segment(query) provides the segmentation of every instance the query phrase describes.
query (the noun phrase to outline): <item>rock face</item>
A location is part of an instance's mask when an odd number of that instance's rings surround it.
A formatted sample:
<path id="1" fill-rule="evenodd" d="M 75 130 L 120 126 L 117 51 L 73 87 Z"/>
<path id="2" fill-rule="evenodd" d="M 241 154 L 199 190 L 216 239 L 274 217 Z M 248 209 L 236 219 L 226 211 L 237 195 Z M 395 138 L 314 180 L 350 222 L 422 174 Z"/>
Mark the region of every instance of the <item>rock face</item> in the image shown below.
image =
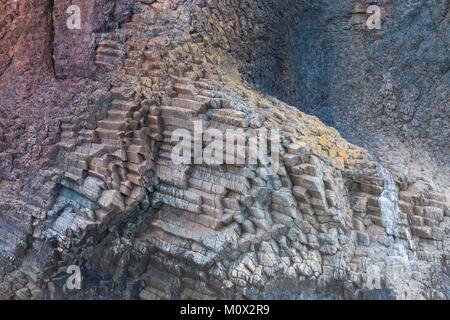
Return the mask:
<path id="1" fill-rule="evenodd" d="M 16 3 L 2 0 L 0 8 L 0 297 L 7 299 L 82 299 L 86 298 L 155 299 L 263 299 L 449 299 L 450 229 L 448 157 L 448 1 L 382 1 L 384 27 L 378 32 L 365 29 L 367 3 L 363 1 L 326 2 L 259 0 L 127 1 L 79 0 L 81 29 L 67 30 L 69 1 L 36 0 Z M 181 144 L 172 137 L 194 135 L 192 154 L 209 144 L 195 139 L 197 124 L 225 136 L 228 129 L 261 134 L 263 129 L 280 133 L 279 167 L 264 162 L 269 150 L 256 162 L 218 164 L 189 162 L 175 163 L 172 150 Z M 81 267 L 82 290 L 68 286 L 68 266 Z M 300 110 L 311 112 L 371 151 L 347 142 L 339 132 Z M 422 171 L 422 159 L 431 161 Z M 246 145 L 244 154 L 250 154 L 252 147 Z M 411 157 L 419 148 L 421 156 Z"/>
<path id="2" fill-rule="evenodd" d="M 392 170 L 408 174 L 402 166 L 396 166 L 398 155 L 394 156 L 392 150 L 401 149 L 402 156 L 422 175 L 427 174 L 433 181 L 440 178 L 433 176 L 434 167 L 442 165 L 447 170 L 449 124 L 448 120 L 449 54 L 449 1 L 378 1 L 381 11 L 381 30 L 368 30 L 366 24 L 368 16 L 366 9 L 373 2 L 348 0 L 332 6 L 326 1 L 288 1 L 288 7 L 293 8 L 295 4 L 299 9 L 286 11 L 281 7 L 278 15 L 271 15 L 264 34 L 271 46 L 261 45 L 256 51 L 254 68 L 249 77 L 263 93 L 275 96 L 307 113 L 315 115 L 327 124 L 335 127 L 350 141 L 366 146 L 378 157 L 389 163 Z"/>

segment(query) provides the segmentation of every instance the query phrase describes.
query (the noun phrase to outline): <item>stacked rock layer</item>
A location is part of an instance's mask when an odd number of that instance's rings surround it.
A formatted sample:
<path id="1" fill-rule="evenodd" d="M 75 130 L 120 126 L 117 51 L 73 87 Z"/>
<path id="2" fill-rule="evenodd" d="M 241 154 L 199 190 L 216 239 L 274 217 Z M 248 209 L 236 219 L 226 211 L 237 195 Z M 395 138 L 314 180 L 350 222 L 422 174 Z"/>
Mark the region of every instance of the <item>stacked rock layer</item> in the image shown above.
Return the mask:
<path id="1" fill-rule="evenodd" d="M 292 106 L 257 92 L 257 75 L 261 67 L 261 47 L 264 39 L 276 42 L 279 29 L 269 29 L 282 14 L 286 25 L 295 24 L 296 13 L 306 10 L 299 2 L 214 0 L 178 1 L 80 1 L 82 29 L 66 30 L 68 1 L 35 0 L 14 5 L 1 1 L 2 47 L 10 49 L 0 51 L 0 107 L 0 297 L 8 299 L 80 299 L 87 298 L 156 299 L 330 299 L 440 299 L 449 297 L 448 261 L 450 256 L 448 187 L 399 172 L 392 176 L 368 151 L 344 140 L 338 132 Z M 277 130 L 280 134 L 279 169 L 260 161 L 252 164 L 178 164 L 173 161 L 174 132 L 195 133 L 194 124 L 201 122 L 204 130 L 215 129 L 226 135 L 226 130 Z M 82 268 L 82 290 L 68 288 L 68 266 Z M 270 55 L 266 57 L 267 68 L 281 63 Z M 28 54 L 24 43 L 32 43 L 34 50 Z"/>

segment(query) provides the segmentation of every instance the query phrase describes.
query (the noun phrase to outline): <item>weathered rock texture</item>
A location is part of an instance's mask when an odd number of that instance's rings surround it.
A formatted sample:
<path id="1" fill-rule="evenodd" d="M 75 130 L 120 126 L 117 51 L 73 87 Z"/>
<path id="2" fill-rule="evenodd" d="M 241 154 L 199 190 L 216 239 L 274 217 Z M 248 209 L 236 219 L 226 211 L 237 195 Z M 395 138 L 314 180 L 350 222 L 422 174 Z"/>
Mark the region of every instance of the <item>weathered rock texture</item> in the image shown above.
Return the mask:
<path id="1" fill-rule="evenodd" d="M 180 299 L 226 298 L 351 299 L 383 298 L 449 299 L 449 251 L 448 154 L 448 1 L 383 1 L 385 23 L 381 32 L 365 30 L 365 1 L 321 1 L 231 0 L 155 1 L 95 0 L 62 1 L 38 0 L 13 2 L 0 0 L 0 297 L 19 299 L 63 298 Z M 202 120 L 205 128 L 279 129 L 282 135 L 281 168 L 275 173 L 266 165 L 176 165 L 171 161 L 172 131 L 182 128 L 192 132 L 194 120 Z M 376 152 L 378 157 L 396 162 L 392 176 L 367 150 L 346 142 L 336 130 L 297 109 L 311 112 Z M 82 29 L 67 31 L 65 7 L 72 3 L 81 6 Z M 68 290 L 66 270 L 72 264 L 83 268 L 83 290 Z M 297 107 L 292 107 L 264 94 L 271 94 Z M 416 147 L 422 156 L 410 159 Z M 430 159 L 426 171 L 421 160 Z"/>
<path id="2" fill-rule="evenodd" d="M 414 174 L 405 170 L 405 166 L 396 166 L 397 155 L 391 151 L 399 148 L 403 158 L 408 159 L 410 168 L 435 180 L 440 179 L 439 175 L 433 176 L 436 166 L 444 166 L 448 177 L 449 97 L 448 93 L 449 81 L 449 1 L 377 1 L 382 10 L 382 30 L 367 30 L 365 23 L 368 17 L 365 10 L 372 1 L 340 1 L 338 5 L 325 1 L 290 1 L 299 6 L 300 10 L 288 11 L 271 19 L 265 34 L 269 34 L 268 43 L 275 45 L 257 47 L 263 49 L 255 55 L 255 70 L 250 76 L 262 91 L 275 96 L 297 107 L 303 111 L 317 116 L 327 124 L 332 125 L 352 141 L 368 147 L 380 158 L 389 163 L 392 170 L 407 174 Z M 295 23 L 290 23 L 291 28 L 286 32 L 286 20 L 292 20 L 288 13 L 294 14 Z"/>

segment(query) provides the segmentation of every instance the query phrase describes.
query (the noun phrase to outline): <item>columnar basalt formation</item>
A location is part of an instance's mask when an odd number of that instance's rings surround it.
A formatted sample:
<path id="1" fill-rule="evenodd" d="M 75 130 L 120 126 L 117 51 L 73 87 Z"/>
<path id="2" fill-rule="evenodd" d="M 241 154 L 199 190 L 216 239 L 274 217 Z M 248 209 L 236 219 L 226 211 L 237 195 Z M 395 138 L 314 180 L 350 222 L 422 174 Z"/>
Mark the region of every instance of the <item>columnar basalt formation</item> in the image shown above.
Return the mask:
<path id="1" fill-rule="evenodd" d="M 65 7 L 74 1 L 35 0 L 14 5 L 1 0 L 0 114 L 0 298 L 20 299 L 118 298 L 123 299 L 202 299 L 209 298 L 366 299 L 370 298 L 415 299 L 449 299 L 449 235 L 448 172 L 446 166 L 431 172 L 442 176 L 436 181 L 429 180 L 430 174 L 415 172 L 416 164 L 405 163 L 391 173 L 369 152 L 344 140 L 336 129 L 325 126 L 320 120 L 265 94 L 272 94 L 302 108 L 297 85 L 305 82 L 300 71 L 295 77 L 296 58 L 303 48 L 310 55 L 316 40 L 297 30 L 307 27 L 298 17 L 336 10 L 347 13 L 351 30 L 366 41 L 375 41 L 384 34 L 367 32 L 361 19 L 365 1 L 347 1 L 327 6 L 325 0 L 309 6 L 303 1 L 247 0 L 79 1 L 83 21 L 81 30 L 67 30 Z M 276 171 L 262 163 L 237 165 L 175 164 L 170 154 L 177 143 L 171 139 L 175 130 L 194 133 L 194 121 L 201 121 L 204 129 L 275 129 L 281 132 L 280 168 Z M 72 265 L 82 268 L 82 290 L 67 289 L 67 268 Z M 444 127 L 435 135 L 444 139 L 449 126 L 444 113 L 437 107 L 436 118 L 443 119 Z M 305 108 L 322 118 L 323 105 L 312 111 L 310 103 L 323 103 L 312 96 Z M 323 16 L 311 22 L 312 34 L 319 30 Z M 334 32 L 324 32 L 323 43 L 334 43 Z M 446 141 L 434 144 L 439 151 L 435 162 L 440 161 Z M 354 124 L 361 133 L 367 124 L 357 117 Z M 313 78 L 318 93 L 330 90 Z M 386 157 L 403 161 L 402 155 L 393 151 Z M 436 7 L 435 12 L 444 26 L 448 21 Z M 331 29 L 347 28 L 342 20 Z M 394 22 L 396 17 L 393 10 L 385 13 Z M 387 0 L 385 6 L 389 11 L 393 5 Z M 327 70 L 317 70 L 325 78 Z"/>

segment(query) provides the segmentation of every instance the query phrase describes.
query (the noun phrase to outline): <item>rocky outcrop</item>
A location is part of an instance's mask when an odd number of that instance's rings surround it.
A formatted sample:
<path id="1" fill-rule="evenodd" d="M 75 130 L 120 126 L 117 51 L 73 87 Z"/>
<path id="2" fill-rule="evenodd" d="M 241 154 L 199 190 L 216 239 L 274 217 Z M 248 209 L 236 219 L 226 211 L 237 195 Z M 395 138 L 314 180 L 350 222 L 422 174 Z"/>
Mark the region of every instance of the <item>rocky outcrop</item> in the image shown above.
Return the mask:
<path id="1" fill-rule="evenodd" d="M 0 56 L 1 97 L 0 246 L 0 294 L 1 298 L 38 299 L 120 298 L 125 299 L 262 299 L 443 299 L 448 298 L 449 220 L 447 175 L 440 181 L 429 181 L 426 174 L 405 175 L 413 166 L 391 172 L 366 150 L 344 140 L 337 130 L 324 125 L 320 120 L 263 93 L 270 93 L 297 103 L 297 84 L 304 81 L 299 72 L 294 82 L 284 71 L 295 72 L 295 54 L 282 48 L 301 52 L 289 43 L 297 38 L 298 17 L 321 9 L 322 1 L 311 8 L 299 1 L 236 1 L 232 0 L 186 1 L 80 1 L 82 29 L 68 32 L 64 23 L 66 2 L 35 0 L 33 4 L 21 2 L 15 10 L 4 2 L 7 29 L 0 41 L 11 50 Z M 274 156 L 274 149 L 266 150 L 256 163 L 232 161 L 222 164 L 173 161 L 173 153 L 180 144 L 174 137 L 195 136 L 186 150 L 195 158 L 197 145 L 206 153 L 207 141 L 195 139 L 196 124 L 225 137 L 228 131 L 261 135 L 266 130 L 280 133 L 277 167 L 265 161 Z M 82 290 L 68 288 L 68 267 L 75 265 L 82 269 Z M 22 60 L 33 54 L 23 49 L 26 37 L 31 37 L 42 61 Z M 11 79 L 16 72 L 24 79 L 18 89 Z M 380 37 L 355 27 L 359 37 Z M 41 12 L 30 20 L 22 18 L 32 10 Z M 252 144 L 245 145 L 243 153 L 247 156 L 252 153 Z M 226 148 L 224 156 L 235 155 L 234 140 L 230 151 Z M 354 124 L 365 129 L 366 123 L 355 117 Z M 347 2 L 339 10 L 353 12 Z M 323 38 L 325 44 L 340 40 Z M 18 39 L 13 29 L 23 30 Z M 277 146 L 273 135 L 268 145 Z M 274 81 L 267 78 L 272 69 Z M 317 82 L 317 90 L 326 90 Z M 369 90 L 363 85 L 356 90 Z"/>

